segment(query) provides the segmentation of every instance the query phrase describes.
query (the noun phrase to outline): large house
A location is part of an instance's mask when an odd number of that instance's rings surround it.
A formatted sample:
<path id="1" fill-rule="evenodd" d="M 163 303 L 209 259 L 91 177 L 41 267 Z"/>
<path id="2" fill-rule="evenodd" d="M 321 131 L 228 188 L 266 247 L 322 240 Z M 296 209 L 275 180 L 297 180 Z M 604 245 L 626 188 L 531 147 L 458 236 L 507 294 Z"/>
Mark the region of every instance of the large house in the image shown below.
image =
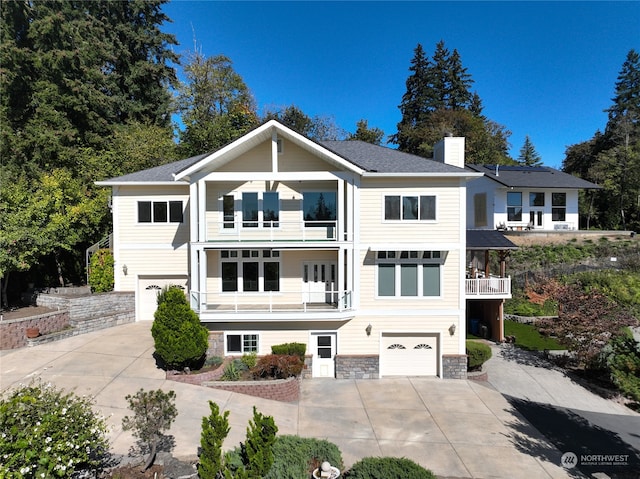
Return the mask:
<path id="1" fill-rule="evenodd" d="M 298 342 L 306 343 L 313 377 L 359 378 L 404 375 L 464 377 L 466 361 L 467 300 L 488 301 L 491 320 L 501 313 L 501 303 L 511 294 L 508 278 L 489 277 L 488 262 L 481 274 L 468 274 L 466 219 L 466 182 L 483 174 L 464 169 L 464 138 L 444 138 L 435 148 L 435 159 L 427 159 L 359 141 L 314 142 L 272 119 L 220 150 L 98 183 L 112 188 L 113 240 L 116 291 L 135 291 L 137 320 L 153 320 L 157 292 L 166 285 L 182 286 L 203 323 L 211 330 L 210 338 L 223 355 L 268 354 L 275 343 Z M 475 245 L 474 251 L 509 248 L 510 242 L 496 244 L 493 238 Z"/>
<path id="2" fill-rule="evenodd" d="M 549 167 L 541 166 L 470 165 L 466 167 L 471 171 L 483 173 L 482 177 L 469 182 L 467 189 L 467 227 L 477 229 L 536 230 L 554 231 L 579 229 L 578 192 L 585 189 L 601 189 L 598 185 Z"/>

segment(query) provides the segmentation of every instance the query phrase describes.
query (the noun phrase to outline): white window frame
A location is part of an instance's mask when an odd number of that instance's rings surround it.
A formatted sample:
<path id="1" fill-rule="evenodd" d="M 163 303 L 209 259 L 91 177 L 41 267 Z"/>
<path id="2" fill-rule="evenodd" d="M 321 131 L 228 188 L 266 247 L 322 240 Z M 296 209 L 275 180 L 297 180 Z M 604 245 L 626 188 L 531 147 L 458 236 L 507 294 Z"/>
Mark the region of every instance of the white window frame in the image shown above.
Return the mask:
<path id="1" fill-rule="evenodd" d="M 411 193 L 403 192 L 401 193 L 385 193 L 382 197 L 382 221 L 386 223 L 418 223 L 422 224 L 427 223 L 436 223 L 438 220 L 438 205 L 439 203 L 437 194 L 421 192 Z M 417 197 L 418 201 L 418 217 L 415 219 L 403 219 L 403 199 L 409 197 Z M 434 218 L 432 219 L 420 219 L 420 197 L 430 197 L 434 198 L 435 205 Z M 386 197 L 400 197 L 400 219 L 386 219 Z"/>
<path id="2" fill-rule="evenodd" d="M 282 208 L 282 201 L 279 191 L 242 191 L 240 192 L 220 192 L 218 196 L 218 211 L 220 227 L 221 232 L 232 232 L 238 227 L 252 230 L 261 229 L 269 230 L 273 228 L 276 229 L 280 228 Z M 278 220 L 274 220 L 269 226 L 265 226 L 264 215 L 264 193 L 274 193 L 278 195 Z M 258 218 L 256 221 L 243 219 L 243 193 L 253 193 L 258 195 Z M 224 196 L 234 197 L 234 228 L 225 228 L 224 207 Z M 246 223 L 257 223 L 257 226 L 250 227 L 243 224 Z"/>
<path id="3" fill-rule="evenodd" d="M 260 352 L 260 333 L 256 331 L 230 331 L 224 333 L 224 352 L 225 356 L 230 355 L 251 353 L 252 351 L 245 350 L 245 336 L 256 336 L 256 349 L 255 351 L 258 355 Z M 241 351 L 228 351 L 228 336 L 240 336 Z"/>
<path id="4" fill-rule="evenodd" d="M 258 249 L 256 250 L 219 250 L 219 263 L 220 293 L 224 295 L 234 295 L 239 293 L 259 295 L 270 294 L 282 294 L 282 257 L 279 250 L 272 250 Z M 258 262 L 258 291 L 243 291 L 243 270 L 242 266 L 244 262 L 251 263 Z M 223 263 L 237 263 L 237 279 L 236 291 L 222 291 L 223 284 L 222 271 Z M 264 267 L 265 263 L 278 263 L 278 291 L 265 291 L 265 276 Z M 243 251 L 249 251 L 249 257 L 243 255 Z M 265 256 L 264 251 L 270 251 L 270 256 Z M 223 258 L 223 252 L 228 252 L 228 256 Z"/>
<path id="5" fill-rule="evenodd" d="M 407 258 L 401 258 L 403 251 L 396 251 L 392 252 L 375 252 L 375 299 L 382 300 L 426 300 L 441 299 L 444 297 L 443 284 L 443 268 L 447 254 L 447 251 L 410 251 Z M 379 264 L 391 264 L 395 266 L 394 275 L 394 296 L 379 295 Z M 402 295 L 401 267 L 408 264 L 411 265 L 417 265 L 417 295 L 407 296 Z M 439 295 L 424 295 L 423 270 L 423 265 L 435 265 L 439 266 Z M 395 258 L 381 258 L 379 253 L 394 254 Z M 440 257 L 423 258 L 424 253 L 436 254 Z M 411 257 L 412 253 L 416 253 L 416 257 Z"/>
<path id="6" fill-rule="evenodd" d="M 136 202 L 136 225 L 172 225 L 184 224 L 185 209 L 184 204 L 184 200 L 172 199 L 161 200 L 155 199 L 138 199 Z M 167 221 L 154 221 L 154 204 L 163 202 L 166 206 Z M 140 222 L 140 203 L 150 203 L 151 211 L 151 220 L 147 222 Z M 180 203 L 181 209 L 181 221 L 171 221 L 171 203 Z"/>

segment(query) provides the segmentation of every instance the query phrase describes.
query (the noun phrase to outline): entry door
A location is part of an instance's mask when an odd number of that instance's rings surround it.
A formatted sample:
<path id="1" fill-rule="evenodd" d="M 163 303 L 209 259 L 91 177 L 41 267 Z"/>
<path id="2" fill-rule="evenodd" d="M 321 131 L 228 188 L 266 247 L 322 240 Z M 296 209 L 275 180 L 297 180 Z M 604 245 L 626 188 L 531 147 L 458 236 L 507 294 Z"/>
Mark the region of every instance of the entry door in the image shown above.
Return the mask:
<path id="1" fill-rule="evenodd" d="M 337 337 L 336 333 L 311 333 L 311 339 L 310 343 L 313 350 L 312 367 L 312 377 L 335 377 L 335 369 L 336 341 Z"/>
<path id="2" fill-rule="evenodd" d="M 304 301 L 308 303 L 325 303 L 332 304 L 337 302 L 338 294 L 336 290 L 336 263 L 330 262 L 308 262 L 303 265 L 303 283 Z"/>
<path id="3" fill-rule="evenodd" d="M 543 211 L 541 210 L 532 210 L 529 215 L 530 217 L 530 224 L 534 226 L 534 228 L 541 228 L 543 225 Z"/>

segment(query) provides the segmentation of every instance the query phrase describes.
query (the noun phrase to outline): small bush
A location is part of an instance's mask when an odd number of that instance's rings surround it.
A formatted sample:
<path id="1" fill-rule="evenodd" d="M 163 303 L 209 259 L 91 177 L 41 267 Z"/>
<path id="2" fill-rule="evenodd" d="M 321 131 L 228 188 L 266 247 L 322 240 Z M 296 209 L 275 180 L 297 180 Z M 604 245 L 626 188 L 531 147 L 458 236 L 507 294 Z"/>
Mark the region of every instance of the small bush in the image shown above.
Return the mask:
<path id="1" fill-rule="evenodd" d="M 312 438 L 307 438 L 291 435 L 278 436 L 273 447 L 274 463 L 264 479 L 301 479 L 310 477 L 312 471 L 326 460 L 342 471 L 343 465 L 342 456 L 338 447 L 329 441 Z"/>
<path id="2" fill-rule="evenodd" d="M 245 353 L 241 358 L 242 363 L 246 366 L 247 370 L 248 369 L 254 368 L 257 363 L 257 354 L 256 352 L 252 352 L 250 353 Z"/>
<path id="3" fill-rule="evenodd" d="M 203 367 L 208 367 L 215 368 L 219 366 L 224 362 L 224 358 L 223 358 L 219 356 L 211 356 L 206 358 Z"/>
<path id="4" fill-rule="evenodd" d="M 303 343 L 299 343 L 294 342 L 290 343 L 286 343 L 278 345 L 273 345 L 271 349 L 272 349 L 272 354 L 283 355 L 295 355 L 299 356 L 304 360 L 305 355 L 306 351 L 306 345 Z"/>
<path id="5" fill-rule="evenodd" d="M 225 367 L 223 374 L 220 378 L 223 381 L 239 381 L 241 378 L 243 369 L 237 365 L 242 364 L 239 360 L 234 360 Z"/>
<path id="6" fill-rule="evenodd" d="M 624 328 L 622 334 L 611 340 L 609 344 L 603 348 L 602 356 L 610 374 L 612 382 L 617 386 L 624 395 L 637 403 L 640 403 L 640 343 L 635 340 L 631 331 L 629 328 Z"/>
<path id="7" fill-rule="evenodd" d="M 106 421 L 94 413 L 91 401 L 37 381 L 27 386 L 23 386 L 13 391 L 0 401 L 0 470 L 0 477 L 34 478 L 49 477 L 71 478 L 74 472 L 87 469 L 99 469 L 109 449 Z"/>
<path id="8" fill-rule="evenodd" d="M 407 458 L 384 457 L 367 457 L 355 463 L 350 470 L 345 473 L 344 477 L 347 479 L 437 479 L 433 473 Z"/>
<path id="9" fill-rule="evenodd" d="M 489 359 L 490 359 L 492 354 L 491 349 L 489 346 L 483 343 L 474 341 L 466 340 L 466 353 L 468 357 L 468 371 L 476 371 L 481 369 L 483 364 Z"/>
<path id="10" fill-rule="evenodd" d="M 112 291 L 114 287 L 114 260 L 113 253 L 108 249 L 98 249 L 91 257 L 89 267 L 89 282 L 92 292 L 97 293 Z"/>
<path id="11" fill-rule="evenodd" d="M 222 449 L 224 440 L 227 436 L 230 430 L 228 420 L 229 410 L 221 414 L 218 405 L 212 401 L 209 401 L 210 415 L 202 418 L 201 439 L 201 450 L 197 467 L 199 477 L 204 478 L 217 478 L 224 472 L 223 465 L 223 458 Z"/>
<path id="12" fill-rule="evenodd" d="M 299 376 L 304 366 L 302 359 L 296 355 L 279 355 L 273 354 L 262 357 L 251 371 L 254 378 L 263 378 L 286 379 L 293 376 Z"/>

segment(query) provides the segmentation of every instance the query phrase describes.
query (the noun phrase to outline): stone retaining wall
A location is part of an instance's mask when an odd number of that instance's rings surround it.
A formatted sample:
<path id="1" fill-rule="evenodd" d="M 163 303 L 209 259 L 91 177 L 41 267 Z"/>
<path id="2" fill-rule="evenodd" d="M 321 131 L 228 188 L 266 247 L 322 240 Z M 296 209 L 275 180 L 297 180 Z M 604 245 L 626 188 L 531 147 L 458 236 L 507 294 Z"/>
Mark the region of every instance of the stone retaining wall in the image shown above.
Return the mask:
<path id="1" fill-rule="evenodd" d="M 0 349 L 3 350 L 15 349 L 27 346 L 29 344 L 26 336 L 26 329 L 33 327 L 39 328 L 41 335 L 63 330 L 69 326 L 69 311 L 60 311 L 30 317 L 10 320 L 4 320 L 0 322 Z"/>
<path id="2" fill-rule="evenodd" d="M 284 402 L 293 402 L 299 400 L 300 394 L 300 381 L 297 377 L 280 380 L 248 381 L 232 381 L 228 382 L 222 381 L 205 381 L 200 385 L 216 389 L 234 392 L 262 398 Z"/>
<path id="3" fill-rule="evenodd" d="M 109 293 L 103 293 L 69 299 L 70 318 L 72 322 L 79 322 L 89 319 L 93 319 L 105 316 L 105 311 L 109 315 L 115 315 L 123 313 L 135 312 L 135 292 L 111 292 Z"/>
<path id="4" fill-rule="evenodd" d="M 512 314 L 504 314 L 504 319 L 514 321 L 519 323 L 528 324 L 534 324 L 539 321 L 545 319 L 557 319 L 559 316 L 536 316 L 532 317 L 520 316 Z"/>
<path id="5" fill-rule="evenodd" d="M 454 354 L 442 355 L 443 367 L 443 379 L 467 379 L 467 355 Z"/>
<path id="6" fill-rule="evenodd" d="M 374 379 L 379 377 L 379 355 L 336 355 L 335 360 L 336 378 L 341 379 Z"/>

